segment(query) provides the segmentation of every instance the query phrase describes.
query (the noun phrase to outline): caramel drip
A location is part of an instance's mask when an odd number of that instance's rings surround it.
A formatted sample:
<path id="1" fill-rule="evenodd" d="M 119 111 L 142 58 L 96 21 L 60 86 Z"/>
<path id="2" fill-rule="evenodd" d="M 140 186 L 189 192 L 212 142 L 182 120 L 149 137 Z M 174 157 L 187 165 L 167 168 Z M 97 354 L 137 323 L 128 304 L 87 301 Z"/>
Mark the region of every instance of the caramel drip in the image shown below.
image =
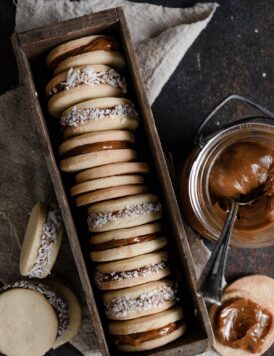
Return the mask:
<path id="1" fill-rule="evenodd" d="M 114 239 L 110 241 L 104 243 L 98 244 L 91 244 L 92 248 L 92 251 L 102 251 L 119 247 L 126 246 L 139 243 L 145 242 L 153 240 L 159 236 L 159 234 L 155 233 L 156 234 L 151 234 L 140 236 L 130 238 L 114 240 Z"/>
<path id="2" fill-rule="evenodd" d="M 96 143 L 83 145 L 78 147 L 76 147 L 66 152 L 63 156 L 65 158 L 73 157 L 76 156 L 89 153 L 101 151 L 106 150 L 127 149 L 132 147 L 132 144 L 130 142 L 122 141 L 104 141 L 106 142 L 102 142 Z"/>
<path id="3" fill-rule="evenodd" d="M 81 54 L 99 50 L 111 51 L 115 51 L 120 49 L 119 43 L 116 40 L 109 37 L 99 37 L 97 38 L 87 45 L 76 48 L 69 51 L 61 55 L 56 58 L 50 63 L 49 67 L 51 70 L 55 70 L 60 63 L 66 59 L 73 56 Z"/>
<path id="4" fill-rule="evenodd" d="M 273 320 L 272 314 L 268 310 L 263 308 L 259 305 L 248 299 L 242 298 L 229 300 L 222 305 L 216 315 L 215 322 L 215 332 L 219 341 L 223 344 L 236 349 L 241 349 L 253 353 L 261 352 L 264 341 L 270 330 Z"/>

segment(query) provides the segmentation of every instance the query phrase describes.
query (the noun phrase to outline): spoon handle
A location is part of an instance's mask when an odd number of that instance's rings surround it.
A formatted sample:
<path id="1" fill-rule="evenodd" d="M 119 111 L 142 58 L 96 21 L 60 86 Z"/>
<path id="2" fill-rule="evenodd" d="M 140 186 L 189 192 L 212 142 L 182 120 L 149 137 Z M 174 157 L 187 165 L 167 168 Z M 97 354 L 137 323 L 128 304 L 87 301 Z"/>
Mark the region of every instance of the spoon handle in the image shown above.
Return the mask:
<path id="1" fill-rule="evenodd" d="M 238 209 L 238 203 L 231 199 L 231 205 L 224 227 L 216 245 L 208 262 L 202 274 L 198 283 L 197 291 L 198 295 L 202 296 L 209 302 L 217 304 L 221 304 L 222 290 L 222 285 L 224 278 L 224 273 L 225 267 L 228 248 L 230 239 L 233 229 L 234 223 Z"/>

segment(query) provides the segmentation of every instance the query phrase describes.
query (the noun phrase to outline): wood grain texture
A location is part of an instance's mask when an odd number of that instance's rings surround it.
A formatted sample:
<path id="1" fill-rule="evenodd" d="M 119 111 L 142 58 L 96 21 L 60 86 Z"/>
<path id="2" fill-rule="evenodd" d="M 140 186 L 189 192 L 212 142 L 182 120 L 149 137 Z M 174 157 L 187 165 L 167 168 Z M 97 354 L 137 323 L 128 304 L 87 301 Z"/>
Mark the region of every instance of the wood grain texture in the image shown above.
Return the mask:
<path id="1" fill-rule="evenodd" d="M 99 32 L 115 31 L 121 40 L 128 65 L 128 75 L 133 90 L 131 94 L 137 102 L 141 117 L 141 124 L 144 135 L 138 135 L 145 141 L 139 145 L 144 147 L 144 154 L 154 166 L 159 186 L 158 190 L 163 201 L 166 212 L 167 225 L 170 232 L 170 252 L 174 260 L 176 276 L 182 281 L 183 297 L 183 304 L 189 329 L 185 336 L 168 345 L 157 350 L 153 350 L 145 354 L 158 355 L 177 354 L 193 355 L 205 351 L 208 346 L 208 339 L 212 341 L 212 333 L 205 305 L 202 299 L 198 298 L 195 292 L 196 280 L 192 258 L 172 184 L 158 134 L 150 107 L 148 103 L 136 56 L 122 8 L 117 8 L 95 14 L 88 15 L 75 19 L 70 20 L 48 27 L 13 35 L 12 41 L 18 64 L 21 81 L 29 88 L 30 108 L 34 118 L 44 151 L 45 157 L 65 224 L 71 247 L 92 318 L 100 349 L 103 355 L 114 354 L 113 346 L 106 338 L 100 316 L 102 312 L 99 299 L 94 296 L 95 288 L 90 278 L 90 262 L 85 257 L 80 242 L 83 237 L 79 233 L 80 220 L 69 201 L 69 193 L 65 179 L 59 172 L 57 151 L 58 145 L 58 138 L 56 144 L 55 133 L 58 128 L 58 123 L 51 125 L 49 115 L 46 110 L 44 94 L 38 84 L 43 80 L 37 74 L 40 64 L 48 50 L 60 43 L 79 37 Z"/>

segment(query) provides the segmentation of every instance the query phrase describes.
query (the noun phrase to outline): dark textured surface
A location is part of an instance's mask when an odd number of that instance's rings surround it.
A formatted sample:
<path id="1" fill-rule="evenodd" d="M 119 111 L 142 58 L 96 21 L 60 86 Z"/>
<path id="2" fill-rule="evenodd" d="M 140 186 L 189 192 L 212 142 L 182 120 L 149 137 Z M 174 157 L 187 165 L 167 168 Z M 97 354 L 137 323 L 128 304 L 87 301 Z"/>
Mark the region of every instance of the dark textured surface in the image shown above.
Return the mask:
<path id="1" fill-rule="evenodd" d="M 273 24 L 274 2 L 270 0 L 227 0 L 219 1 L 221 5 L 206 30 L 202 32 L 174 73 L 153 106 L 153 110 L 163 145 L 165 149 L 173 153 L 177 166 L 183 160 L 190 146 L 196 126 L 220 100 L 231 93 L 237 93 L 249 97 L 274 111 L 273 100 Z M 227 280 L 231 281 L 240 276 L 253 273 L 260 273 L 274 277 L 274 247 L 259 249 L 230 249 L 226 274 Z M 2 55 L 0 66 L 1 79 L 0 84 L 0 94 L 17 84 L 17 73 L 15 61 L 11 49 L 9 38 L 14 26 L 15 8 L 11 0 L 0 0 L 0 48 Z M 192 6 L 196 1 L 166 0 L 168 1 L 146 1 L 165 6 Z M 73 349 L 65 346 L 57 351 L 52 352 L 51 355 L 78 355 Z M 228 113 L 237 117 L 246 112 L 241 107 L 236 109 L 232 108 Z M 274 347 L 265 354 L 269 356 L 274 355 Z"/>

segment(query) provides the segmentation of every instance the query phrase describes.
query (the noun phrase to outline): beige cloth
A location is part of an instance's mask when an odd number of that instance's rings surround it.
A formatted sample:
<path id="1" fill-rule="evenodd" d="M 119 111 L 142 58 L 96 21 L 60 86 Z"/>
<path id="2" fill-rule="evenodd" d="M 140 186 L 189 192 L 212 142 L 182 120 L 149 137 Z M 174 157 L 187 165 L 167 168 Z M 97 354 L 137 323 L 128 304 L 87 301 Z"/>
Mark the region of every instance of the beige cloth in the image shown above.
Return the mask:
<path id="1" fill-rule="evenodd" d="M 189 9 L 171 9 L 153 5 L 129 3 L 124 1 L 118 1 L 105 0 L 72 2 L 68 0 L 18 0 L 16 18 L 16 30 L 20 31 L 51 23 L 51 22 L 69 18 L 123 3 L 131 32 L 135 43 L 150 102 L 153 102 L 189 47 L 211 18 L 217 6 L 216 4 L 201 4 Z M 21 87 L 0 96 L 0 119 L 1 123 L 0 144 L 1 149 L 0 162 L 0 182 L 1 186 L 0 203 L 0 280 L 7 283 L 19 277 L 18 266 L 20 247 L 30 212 L 36 201 L 51 202 L 55 200 L 53 189 L 43 156 L 41 148 L 34 124 L 30 115 L 25 88 Z M 67 239 L 65 238 L 63 242 L 59 258 L 54 268 L 54 273 L 72 284 L 81 301 L 83 316 L 83 322 L 79 333 L 72 342 L 84 355 L 95 355 L 98 349 L 93 330 L 92 322 L 83 298 L 83 294 L 76 269 Z M 210 253 L 200 240 L 190 233 L 190 242 L 197 273 L 199 275 Z"/>

